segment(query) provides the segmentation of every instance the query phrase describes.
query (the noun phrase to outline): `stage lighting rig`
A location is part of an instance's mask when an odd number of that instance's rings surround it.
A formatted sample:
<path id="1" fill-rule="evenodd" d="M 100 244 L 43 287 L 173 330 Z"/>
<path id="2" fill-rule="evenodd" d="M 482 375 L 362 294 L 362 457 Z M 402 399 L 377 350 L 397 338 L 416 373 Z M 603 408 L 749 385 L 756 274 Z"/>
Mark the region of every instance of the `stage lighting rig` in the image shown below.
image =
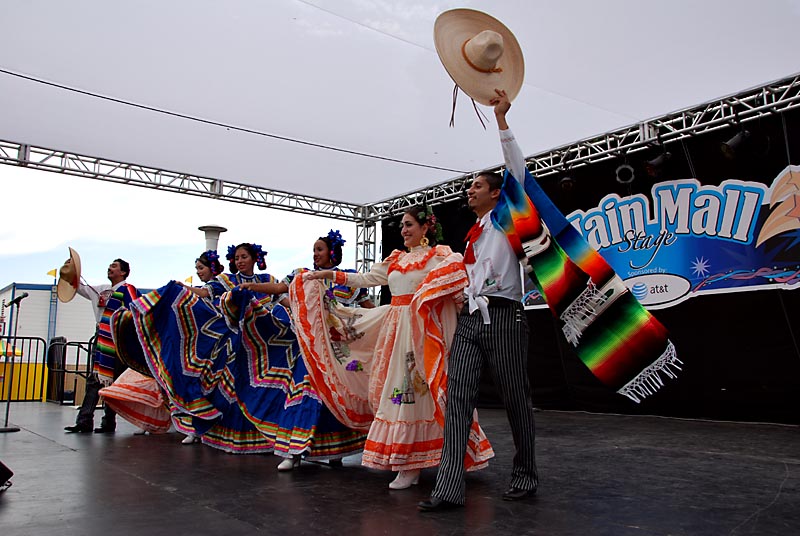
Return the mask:
<path id="1" fill-rule="evenodd" d="M 662 153 L 654 158 L 646 162 L 645 169 L 648 175 L 654 178 L 660 176 L 666 166 L 673 156 L 672 153 L 664 149 Z"/>
<path id="2" fill-rule="evenodd" d="M 751 133 L 745 129 L 741 129 L 738 133 L 728 140 L 720 144 L 720 149 L 725 157 L 730 160 L 733 160 L 736 156 L 736 152 L 742 148 L 742 147 L 750 137 Z"/>

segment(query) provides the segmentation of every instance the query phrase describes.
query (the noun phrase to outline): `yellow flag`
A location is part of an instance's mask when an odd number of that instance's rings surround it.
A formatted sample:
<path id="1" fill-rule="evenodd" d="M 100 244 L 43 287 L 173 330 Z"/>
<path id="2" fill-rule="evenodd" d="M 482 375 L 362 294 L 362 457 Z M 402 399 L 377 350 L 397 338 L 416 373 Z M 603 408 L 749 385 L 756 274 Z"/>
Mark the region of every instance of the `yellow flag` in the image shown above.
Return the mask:
<path id="1" fill-rule="evenodd" d="M 185 283 L 192 284 L 193 280 L 193 276 L 190 276 L 183 281 L 187 282 Z"/>
<path id="2" fill-rule="evenodd" d="M 55 278 L 57 275 L 57 269 L 52 269 L 51 271 L 47 272 L 47 275 L 49 275 Z"/>

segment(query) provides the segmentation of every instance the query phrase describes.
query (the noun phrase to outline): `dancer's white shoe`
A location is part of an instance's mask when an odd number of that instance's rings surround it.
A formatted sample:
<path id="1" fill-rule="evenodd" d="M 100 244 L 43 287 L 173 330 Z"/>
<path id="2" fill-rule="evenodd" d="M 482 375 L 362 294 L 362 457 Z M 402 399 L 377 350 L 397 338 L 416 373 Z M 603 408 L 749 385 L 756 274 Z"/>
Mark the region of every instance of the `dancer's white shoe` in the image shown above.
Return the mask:
<path id="1" fill-rule="evenodd" d="M 180 442 L 185 445 L 190 445 L 196 443 L 200 441 L 198 437 L 193 434 L 189 434 Z"/>
<path id="2" fill-rule="evenodd" d="M 301 460 L 300 456 L 294 456 L 291 458 L 285 458 L 277 467 L 278 471 L 291 471 L 296 467 L 300 467 Z"/>
<path id="3" fill-rule="evenodd" d="M 389 489 L 395 490 L 406 489 L 413 485 L 418 484 L 420 472 L 420 470 L 411 470 L 409 471 L 399 471 L 396 478 L 389 484 Z"/>

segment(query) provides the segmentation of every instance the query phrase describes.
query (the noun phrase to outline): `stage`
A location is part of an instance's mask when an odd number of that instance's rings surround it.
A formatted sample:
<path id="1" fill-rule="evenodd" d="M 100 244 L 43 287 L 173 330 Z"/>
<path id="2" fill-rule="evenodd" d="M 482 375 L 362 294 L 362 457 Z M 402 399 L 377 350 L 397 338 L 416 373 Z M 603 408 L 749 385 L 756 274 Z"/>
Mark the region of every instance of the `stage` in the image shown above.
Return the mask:
<path id="1" fill-rule="evenodd" d="M 143 534 L 151 535 L 324 534 L 368 535 L 381 534 L 475 534 L 608 535 L 785 535 L 800 534 L 800 431 L 797 426 L 684 420 L 659 417 L 608 415 L 551 411 L 537 412 L 537 460 L 541 479 L 537 497 L 519 502 L 505 502 L 500 498 L 509 477 L 513 445 L 503 410 L 481 410 L 481 421 L 497 453 L 488 469 L 467 476 L 467 507 L 439 514 L 419 513 L 415 504 L 428 496 L 435 477 L 435 469 L 424 470 L 419 485 L 403 491 L 388 491 L 389 473 L 362 468 L 358 456 L 347 458 L 342 469 L 308 462 L 290 473 L 276 472 L 280 459 L 270 455 L 235 456 L 200 445 L 181 446 L 182 435 L 133 436 L 134 427 L 121 420 L 115 435 L 64 434 L 63 427 L 74 423 L 75 409 L 37 402 L 12 404 L 10 422 L 22 428 L 21 432 L 0 434 L 0 460 L 14 471 L 13 486 L 0 495 L 0 525 L 3 536 L 43 535 Z"/>

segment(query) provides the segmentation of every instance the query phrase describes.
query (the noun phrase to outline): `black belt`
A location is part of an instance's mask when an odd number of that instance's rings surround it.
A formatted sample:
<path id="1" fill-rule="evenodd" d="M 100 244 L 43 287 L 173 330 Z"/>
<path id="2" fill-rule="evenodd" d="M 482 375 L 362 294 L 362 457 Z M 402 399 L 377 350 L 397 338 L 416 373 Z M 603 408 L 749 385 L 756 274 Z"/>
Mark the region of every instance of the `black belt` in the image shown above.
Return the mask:
<path id="1" fill-rule="evenodd" d="M 489 307 L 506 307 L 520 305 L 521 301 L 508 298 L 497 296 L 484 296 L 487 298 Z"/>

